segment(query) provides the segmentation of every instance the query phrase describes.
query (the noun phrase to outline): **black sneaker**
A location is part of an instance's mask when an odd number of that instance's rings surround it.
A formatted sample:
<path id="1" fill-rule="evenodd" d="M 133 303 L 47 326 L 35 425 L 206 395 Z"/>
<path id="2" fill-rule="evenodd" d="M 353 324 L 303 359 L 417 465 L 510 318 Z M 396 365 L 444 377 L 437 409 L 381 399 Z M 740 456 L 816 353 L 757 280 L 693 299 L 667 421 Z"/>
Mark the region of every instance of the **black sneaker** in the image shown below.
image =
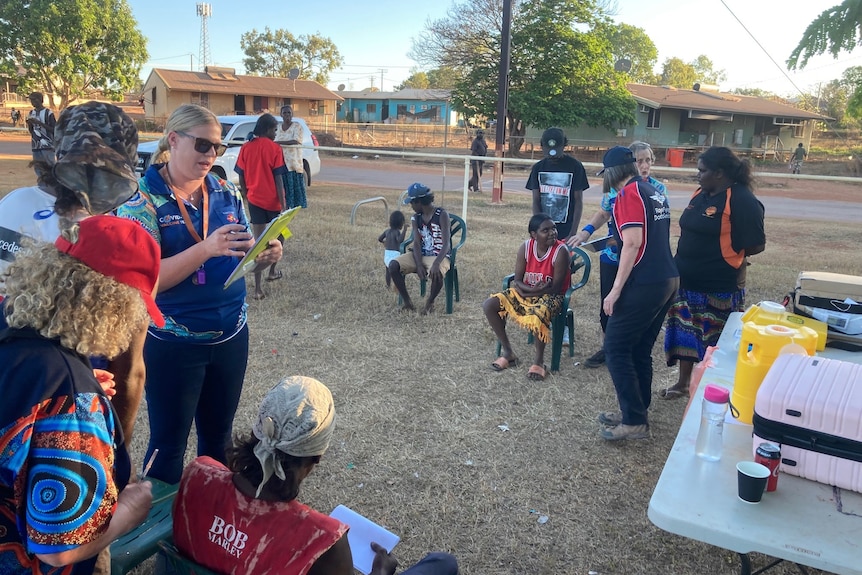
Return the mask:
<path id="1" fill-rule="evenodd" d="M 597 368 L 605 364 L 605 354 L 603 348 L 595 353 L 584 362 L 584 367 L 589 368 Z"/>

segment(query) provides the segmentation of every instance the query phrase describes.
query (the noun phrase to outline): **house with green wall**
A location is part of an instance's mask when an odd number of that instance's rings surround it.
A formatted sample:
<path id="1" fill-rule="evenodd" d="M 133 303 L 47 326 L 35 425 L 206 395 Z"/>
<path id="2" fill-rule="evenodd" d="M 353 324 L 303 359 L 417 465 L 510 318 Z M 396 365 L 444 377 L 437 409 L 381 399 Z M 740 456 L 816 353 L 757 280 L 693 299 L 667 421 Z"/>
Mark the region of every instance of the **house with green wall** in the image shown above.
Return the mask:
<path id="1" fill-rule="evenodd" d="M 746 154 L 782 157 L 801 142 L 808 150 L 815 122 L 831 120 L 828 116 L 803 110 L 783 101 L 720 92 L 716 86 L 695 84 L 691 90 L 662 86 L 628 84 L 627 87 L 633 98 L 636 108 L 636 124 L 619 127 L 614 131 L 586 126 L 563 128 L 572 147 L 605 148 L 615 145 L 627 145 L 636 139 L 647 142 L 657 149 L 678 149 L 696 151 L 712 146 L 726 146 Z M 529 128 L 526 135 L 527 142 L 538 142 L 545 127 Z"/>

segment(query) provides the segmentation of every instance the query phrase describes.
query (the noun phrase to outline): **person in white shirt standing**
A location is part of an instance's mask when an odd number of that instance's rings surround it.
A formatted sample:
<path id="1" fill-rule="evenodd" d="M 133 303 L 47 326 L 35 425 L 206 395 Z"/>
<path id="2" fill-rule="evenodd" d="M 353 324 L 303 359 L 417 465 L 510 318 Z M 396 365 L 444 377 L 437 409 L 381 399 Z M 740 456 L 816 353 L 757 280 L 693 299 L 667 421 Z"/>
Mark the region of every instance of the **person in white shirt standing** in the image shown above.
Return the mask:
<path id="1" fill-rule="evenodd" d="M 281 145 L 287 171 L 283 176 L 285 196 L 288 209 L 298 207 L 307 208 L 305 177 L 302 158 L 302 149 L 297 147 L 285 147 L 300 145 L 303 139 L 303 127 L 297 122 L 293 122 L 293 110 L 289 104 L 281 107 L 281 113 L 283 122 L 279 124 L 274 141 Z"/>

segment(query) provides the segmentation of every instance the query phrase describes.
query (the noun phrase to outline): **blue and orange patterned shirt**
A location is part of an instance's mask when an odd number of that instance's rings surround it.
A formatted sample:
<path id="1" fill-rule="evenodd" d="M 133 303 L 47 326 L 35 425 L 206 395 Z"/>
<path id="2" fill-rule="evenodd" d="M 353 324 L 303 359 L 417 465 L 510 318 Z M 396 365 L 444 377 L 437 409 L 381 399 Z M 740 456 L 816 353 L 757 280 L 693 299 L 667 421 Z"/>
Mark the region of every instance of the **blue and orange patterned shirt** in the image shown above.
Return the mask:
<path id="1" fill-rule="evenodd" d="M 31 330 L 7 328 L 0 333 L 0 396 L 3 400 L 0 404 L 0 573 L 7 575 L 40 574 L 75 575 L 92 573 L 95 558 L 74 565 L 56 568 L 39 561 L 34 555 L 60 553 L 91 542 L 101 536 L 108 527 L 121 490 L 129 480 L 130 464 L 119 422 L 108 398 L 95 378 L 88 360 Z"/>

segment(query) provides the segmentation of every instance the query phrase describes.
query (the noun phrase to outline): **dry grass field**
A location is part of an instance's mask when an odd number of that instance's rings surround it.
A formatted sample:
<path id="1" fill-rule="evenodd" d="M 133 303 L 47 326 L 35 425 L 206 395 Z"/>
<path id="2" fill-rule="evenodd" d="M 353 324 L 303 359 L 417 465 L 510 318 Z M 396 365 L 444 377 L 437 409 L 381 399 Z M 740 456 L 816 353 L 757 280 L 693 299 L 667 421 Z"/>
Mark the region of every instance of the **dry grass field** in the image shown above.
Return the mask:
<path id="1" fill-rule="evenodd" d="M 234 428 L 248 431 L 260 398 L 285 375 L 300 374 L 315 377 L 332 388 L 338 413 L 334 442 L 318 468 L 303 485 L 301 500 L 325 512 L 343 503 L 402 536 L 396 554 L 404 567 L 431 550 L 446 550 L 457 555 L 464 575 L 623 574 L 737 574 L 739 561 L 734 553 L 667 533 L 653 526 L 647 518 L 648 503 L 681 419 L 685 402 L 655 399 L 651 409 L 652 439 L 609 444 L 598 438 L 597 414 L 616 405 L 607 369 L 586 370 L 579 364 L 598 348 L 598 273 L 572 299 L 576 317 L 573 360 L 564 353 L 561 370 L 540 384 L 526 379 L 526 365 L 499 373 L 490 370 L 496 343 L 481 311 L 481 303 L 513 269 L 517 246 L 527 237 L 528 196 L 510 195 L 503 206 L 491 205 L 488 193 L 471 197 L 467 219 L 469 236 L 458 256 L 462 299 L 447 316 L 442 293 L 433 316 L 398 311 L 396 294 L 385 289 L 379 236 L 388 220 L 381 202 L 360 207 L 353 227 L 348 223 L 353 204 L 362 199 L 382 194 L 394 208 L 400 191 L 316 184 L 309 190 L 309 207 L 293 220 L 294 237 L 285 244 L 284 279 L 266 284 L 267 299 L 250 302 L 251 354 L 243 397 Z M 799 270 L 810 269 L 862 274 L 859 225 L 773 219 L 767 222 L 768 247 L 749 267 L 749 304 L 765 299 L 780 300 L 794 285 Z M 19 165 L 0 160 L 3 192 L 31 180 Z M 673 383 L 677 372 L 665 366 L 660 343 L 654 349 L 655 390 Z M 146 410 L 143 406 L 133 444 L 133 460 L 141 461 L 147 433 Z M 513 326 L 515 350 L 525 360 L 532 355 L 525 336 Z M 448 193 L 437 202 L 460 216 L 460 196 Z M 418 283 L 412 277 L 407 283 L 419 304 Z M 790 566 L 779 566 L 772 573 L 796 573 Z M 594 211 L 598 198 L 591 198 L 584 217 Z M 764 564 L 767 558 L 756 556 L 755 567 Z"/>

